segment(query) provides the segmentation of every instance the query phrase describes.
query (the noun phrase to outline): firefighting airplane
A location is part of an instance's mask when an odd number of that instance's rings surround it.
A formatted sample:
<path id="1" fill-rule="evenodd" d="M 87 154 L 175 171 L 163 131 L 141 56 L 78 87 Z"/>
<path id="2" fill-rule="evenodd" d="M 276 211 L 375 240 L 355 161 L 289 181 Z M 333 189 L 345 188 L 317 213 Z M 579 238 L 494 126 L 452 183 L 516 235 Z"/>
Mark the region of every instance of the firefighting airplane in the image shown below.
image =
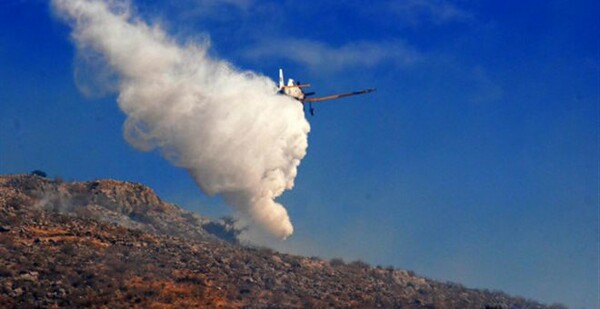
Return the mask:
<path id="1" fill-rule="evenodd" d="M 337 99 L 346 97 L 351 96 L 369 93 L 374 91 L 377 89 L 372 88 L 359 91 L 337 94 L 321 97 L 307 98 L 310 96 L 315 94 L 315 92 L 305 92 L 301 89 L 310 87 L 310 84 L 302 84 L 299 82 L 297 82 L 290 78 L 288 81 L 287 85 L 284 85 L 283 69 L 279 69 L 279 89 L 278 93 L 284 94 L 293 98 L 299 101 L 303 104 L 308 103 L 309 105 L 309 110 L 311 115 L 315 115 L 315 110 L 312 106 L 312 103 L 322 101 Z"/>

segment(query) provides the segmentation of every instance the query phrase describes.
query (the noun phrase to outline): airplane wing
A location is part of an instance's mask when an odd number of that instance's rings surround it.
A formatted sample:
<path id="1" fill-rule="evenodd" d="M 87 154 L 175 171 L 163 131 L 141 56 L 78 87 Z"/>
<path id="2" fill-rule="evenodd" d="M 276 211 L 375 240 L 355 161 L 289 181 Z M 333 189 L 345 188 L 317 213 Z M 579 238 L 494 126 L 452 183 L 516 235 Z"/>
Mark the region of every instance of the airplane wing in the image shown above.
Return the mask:
<path id="1" fill-rule="evenodd" d="M 346 93 L 338 94 L 322 97 L 311 98 L 307 98 L 301 101 L 304 102 L 309 103 L 336 99 L 357 95 L 369 93 L 374 91 L 377 89 L 372 88 L 370 89 Z"/>
<path id="2" fill-rule="evenodd" d="M 282 86 L 280 87 L 281 89 L 286 88 L 306 88 L 310 87 L 310 84 L 300 84 L 298 85 L 294 85 Z"/>

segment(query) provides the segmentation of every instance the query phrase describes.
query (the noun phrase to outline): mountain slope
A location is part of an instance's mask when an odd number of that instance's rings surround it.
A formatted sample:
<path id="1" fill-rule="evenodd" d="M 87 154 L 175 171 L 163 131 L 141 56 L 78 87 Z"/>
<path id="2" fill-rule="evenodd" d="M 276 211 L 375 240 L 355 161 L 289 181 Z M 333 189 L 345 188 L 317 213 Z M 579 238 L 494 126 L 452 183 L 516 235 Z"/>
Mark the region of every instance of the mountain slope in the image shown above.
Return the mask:
<path id="1" fill-rule="evenodd" d="M 224 242 L 208 233 L 205 228 L 211 221 L 162 201 L 148 188 L 142 185 L 111 180 L 102 180 L 80 183 L 61 183 L 34 175 L 0 176 L 0 303 L 8 307 L 58 306 L 157 307 L 212 307 L 235 308 L 301 307 L 416 308 L 544 308 L 542 304 L 502 294 L 464 288 L 458 284 L 442 283 L 419 277 L 403 270 L 374 268 L 359 262 L 347 264 L 278 253 L 268 249 L 251 248 Z"/>

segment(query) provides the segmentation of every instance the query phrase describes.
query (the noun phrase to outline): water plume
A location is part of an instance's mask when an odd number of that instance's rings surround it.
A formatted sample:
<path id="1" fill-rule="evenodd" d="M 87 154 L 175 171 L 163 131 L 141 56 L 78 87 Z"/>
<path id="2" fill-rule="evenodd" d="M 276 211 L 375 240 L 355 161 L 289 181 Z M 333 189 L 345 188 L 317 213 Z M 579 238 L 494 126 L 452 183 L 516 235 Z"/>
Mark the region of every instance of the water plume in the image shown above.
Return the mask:
<path id="1" fill-rule="evenodd" d="M 89 0 L 53 0 L 52 4 L 57 14 L 66 20 L 72 28 L 72 37 L 80 54 L 92 53 L 101 55 L 102 61 L 119 78 L 116 87 L 119 107 L 127 116 L 124 126 L 124 137 L 134 147 L 143 151 L 159 150 L 162 155 L 175 165 L 187 169 L 203 191 L 209 195 L 220 194 L 244 219 L 255 223 L 274 236 L 285 238 L 292 234 L 293 228 L 285 208 L 274 200 L 285 191 L 292 188 L 300 161 L 306 154 L 309 125 L 304 116 L 301 104 L 285 96 L 276 95 L 277 87 L 271 79 L 248 71 L 239 71 L 227 62 L 207 55 L 208 42 L 179 44 L 158 26 L 146 23 L 134 15 L 128 2 Z"/>

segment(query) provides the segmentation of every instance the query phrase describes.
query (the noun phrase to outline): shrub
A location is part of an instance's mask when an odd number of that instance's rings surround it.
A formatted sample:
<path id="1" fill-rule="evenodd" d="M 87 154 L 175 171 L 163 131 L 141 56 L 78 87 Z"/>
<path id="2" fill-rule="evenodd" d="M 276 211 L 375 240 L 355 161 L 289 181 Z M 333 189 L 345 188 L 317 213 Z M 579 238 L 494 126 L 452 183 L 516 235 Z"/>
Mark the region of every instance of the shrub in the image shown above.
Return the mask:
<path id="1" fill-rule="evenodd" d="M 47 177 L 47 174 L 43 171 L 39 170 L 35 170 L 31 172 L 31 175 L 33 175 L 45 178 Z"/>
<path id="2" fill-rule="evenodd" d="M 361 260 L 357 260 L 352 262 L 348 265 L 356 268 L 365 269 L 370 267 L 370 265 L 369 264 Z"/>
<path id="3" fill-rule="evenodd" d="M 233 244 L 239 244 L 239 235 L 244 232 L 247 228 L 246 227 L 240 228 L 236 227 L 237 220 L 232 217 L 227 216 L 222 218 L 218 221 L 212 221 L 202 226 L 205 231 L 221 239 Z"/>
<path id="4" fill-rule="evenodd" d="M 330 260 L 330 265 L 333 267 L 337 267 L 346 265 L 343 259 L 339 258 L 334 258 Z"/>

